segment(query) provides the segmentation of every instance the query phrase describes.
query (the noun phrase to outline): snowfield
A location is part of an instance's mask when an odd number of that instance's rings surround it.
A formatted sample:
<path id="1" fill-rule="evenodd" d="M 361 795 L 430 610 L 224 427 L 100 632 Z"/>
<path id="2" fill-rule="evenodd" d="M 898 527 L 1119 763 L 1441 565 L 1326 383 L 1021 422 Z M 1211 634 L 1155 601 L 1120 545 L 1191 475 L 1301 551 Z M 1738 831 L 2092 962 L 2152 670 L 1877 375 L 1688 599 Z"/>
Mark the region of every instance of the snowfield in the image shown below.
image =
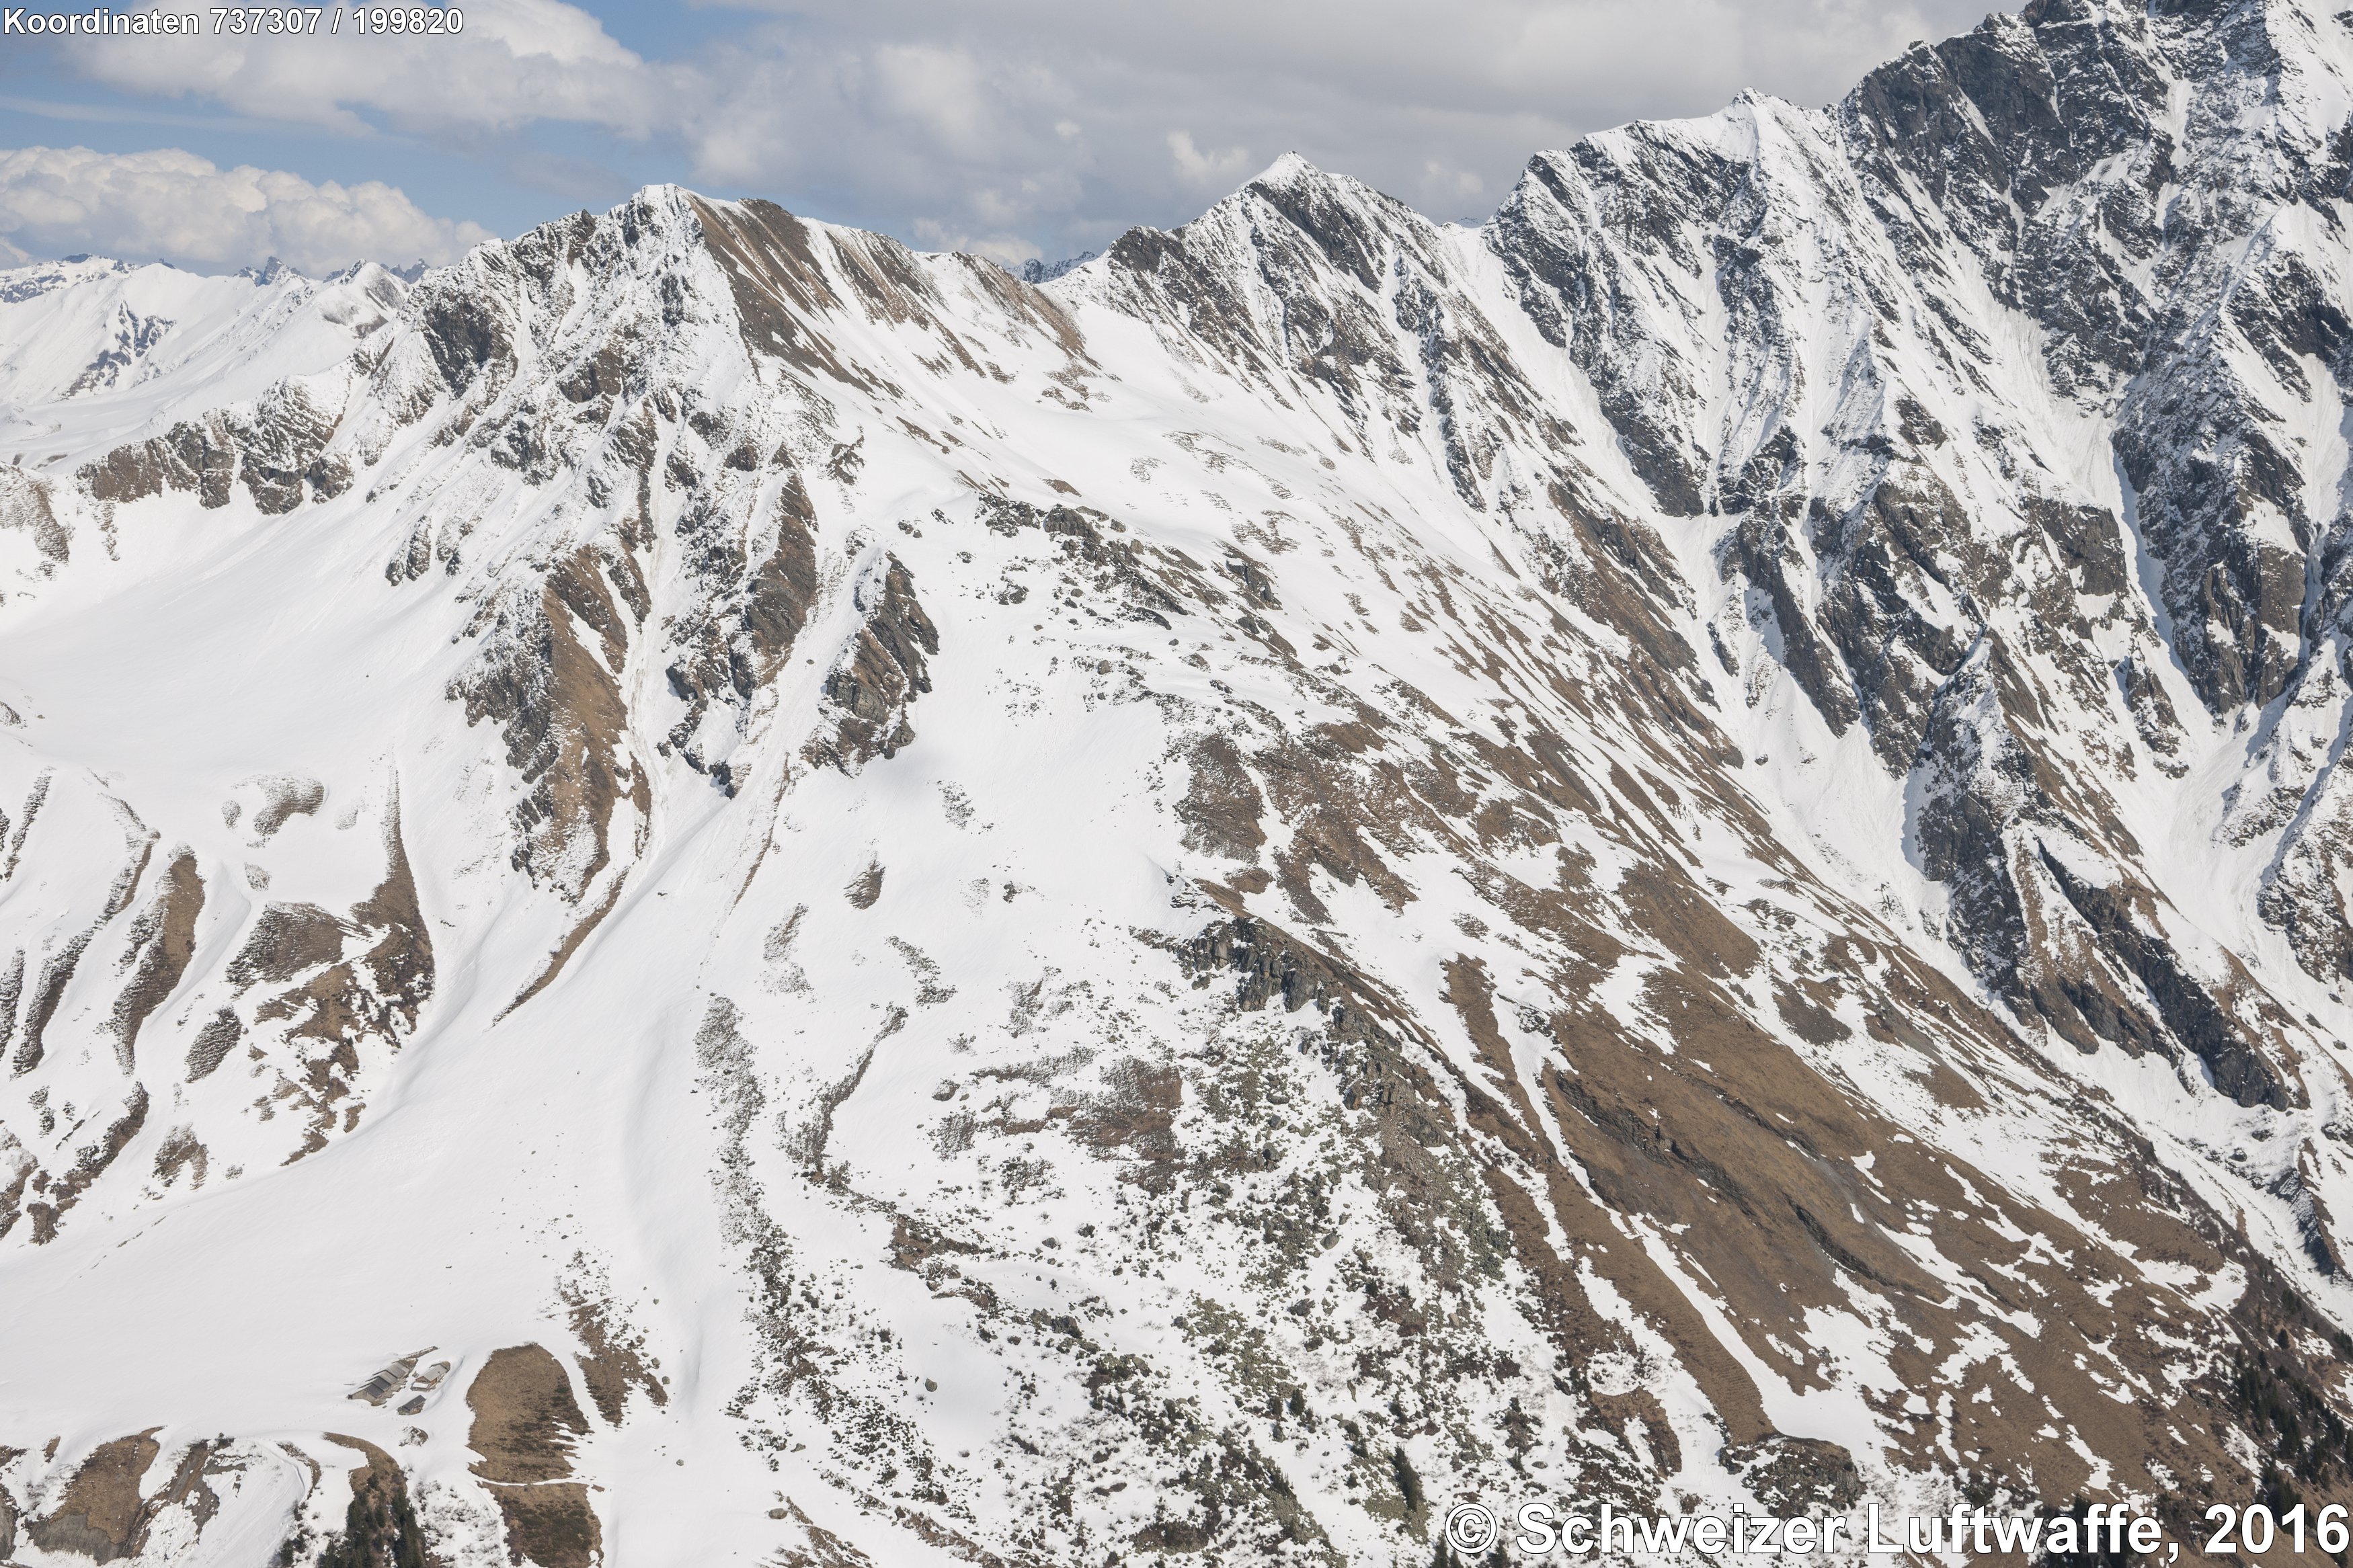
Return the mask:
<path id="1" fill-rule="evenodd" d="M 1138 230 L 1054 280 L 666 186 L 425 273 L 210 277 L 88 258 L 0 273 L 0 1563 L 181 1564 L 1429 1563 L 1453 1503 L 1814 1514 L 2126 1499 L 2186 1525 L 2285 1474 L 2314 1504 L 2351 1492 L 2343 1247 L 2353 934 L 2353 557 L 2345 388 L 2353 383 L 2353 29 L 2295 0 L 2141 8 L 2056 0 L 1888 64 L 1828 110 L 1762 99 L 1542 153 L 1488 225 L 1450 226 L 1290 157 L 1179 231 Z"/>

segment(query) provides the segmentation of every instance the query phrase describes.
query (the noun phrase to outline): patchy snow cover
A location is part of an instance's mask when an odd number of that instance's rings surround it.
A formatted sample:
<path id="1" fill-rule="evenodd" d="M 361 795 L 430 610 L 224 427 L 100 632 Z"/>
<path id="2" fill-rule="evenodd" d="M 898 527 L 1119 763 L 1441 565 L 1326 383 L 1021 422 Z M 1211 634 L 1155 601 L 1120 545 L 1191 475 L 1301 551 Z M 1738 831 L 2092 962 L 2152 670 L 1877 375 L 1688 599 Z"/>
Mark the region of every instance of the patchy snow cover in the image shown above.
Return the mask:
<path id="1" fill-rule="evenodd" d="M 210 279 L 85 258 L 0 277 L 0 1558 L 58 1563 L 1305 1561 L 1421 1564 L 1456 1500 L 1834 1510 L 2127 1495 L 2192 1517 L 2274 1453 L 2312 1490 L 2344 1486 L 2345 983 L 2353 971 L 2345 418 L 2353 36 L 2287 0 L 2168 15 L 2073 0 L 1908 54 L 1824 112 L 1750 96 L 1708 120 L 1630 126 L 1538 158 L 1490 225 L 1446 226 L 1291 157 L 1177 232 L 1140 231 L 1039 287 L 986 264 L 664 186 L 425 275 Z"/>

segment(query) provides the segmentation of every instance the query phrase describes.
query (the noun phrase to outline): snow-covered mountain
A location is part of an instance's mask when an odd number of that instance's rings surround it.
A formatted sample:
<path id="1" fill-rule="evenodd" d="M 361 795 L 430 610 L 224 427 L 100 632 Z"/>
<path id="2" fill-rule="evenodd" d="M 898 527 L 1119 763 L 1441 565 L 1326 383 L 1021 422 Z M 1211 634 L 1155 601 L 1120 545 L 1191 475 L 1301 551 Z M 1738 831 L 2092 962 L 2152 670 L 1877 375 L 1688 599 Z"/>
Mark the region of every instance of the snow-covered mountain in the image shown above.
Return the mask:
<path id="1" fill-rule="evenodd" d="M 1892 62 L 1828 111 L 1750 96 L 1707 120 L 1630 126 L 1539 157 L 1490 224 L 1454 227 L 1290 157 L 1179 231 L 1142 230 L 1041 286 L 976 259 L 661 187 L 423 275 L 211 279 L 84 258 L 0 279 L 0 1561 L 29 1564 L 1430 1563 L 1448 1508 L 1548 1497 L 1649 1512 L 2134 1499 L 2194 1522 L 2209 1500 L 2347 1495 L 2353 940 L 2353 23 L 2295 0 L 2140 6 L 2056 0 Z"/>

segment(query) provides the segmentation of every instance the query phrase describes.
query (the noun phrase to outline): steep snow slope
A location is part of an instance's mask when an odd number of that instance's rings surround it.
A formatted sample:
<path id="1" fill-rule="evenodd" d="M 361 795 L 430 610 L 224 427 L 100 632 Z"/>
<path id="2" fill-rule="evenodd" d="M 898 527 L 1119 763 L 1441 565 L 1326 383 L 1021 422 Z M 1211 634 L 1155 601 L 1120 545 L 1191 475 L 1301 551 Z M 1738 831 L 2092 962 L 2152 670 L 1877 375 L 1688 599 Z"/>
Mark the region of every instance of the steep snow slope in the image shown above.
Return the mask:
<path id="1" fill-rule="evenodd" d="M 372 263 L 322 284 L 278 268 L 208 278 L 161 265 L 139 267 L 88 258 L 10 272 L 0 294 L 0 444 L 37 463 L 57 445 L 80 449 L 115 440 L 174 406 L 197 386 L 216 405 L 255 399 L 288 375 L 337 366 L 358 341 L 385 325 L 406 290 L 400 279 Z"/>
<path id="2" fill-rule="evenodd" d="M 1492 224 L 1460 229 L 1289 158 L 1182 230 L 1141 231 L 1042 288 L 980 262 L 661 187 L 424 276 L 207 280 L 89 261 L 0 276 L 10 403 L 0 513 L 0 1561 L 188 1563 L 1426 1561 L 1447 1506 L 1553 1494 L 1644 1511 L 2135 1497 L 2189 1521 L 2282 1465 L 2315 1500 L 2345 1489 L 2346 936 L 2345 254 L 2353 34 L 2294 4 L 2045 6 L 1891 64 L 1828 112 L 1748 97 L 1707 121 L 1631 126 L 1539 158 Z"/>

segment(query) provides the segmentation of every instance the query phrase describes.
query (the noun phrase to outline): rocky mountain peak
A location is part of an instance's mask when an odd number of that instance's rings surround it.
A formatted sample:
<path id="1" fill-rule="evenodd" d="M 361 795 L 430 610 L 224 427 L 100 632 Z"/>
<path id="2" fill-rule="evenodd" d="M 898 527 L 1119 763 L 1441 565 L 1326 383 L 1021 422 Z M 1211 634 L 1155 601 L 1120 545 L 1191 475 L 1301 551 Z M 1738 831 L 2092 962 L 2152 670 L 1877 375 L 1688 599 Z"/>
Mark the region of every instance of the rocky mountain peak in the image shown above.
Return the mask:
<path id="1" fill-rule="evenodd" d="M 1312 184 L 1324 182 L 1332 178 L 1296 152 L 1285 152 L 1264 170 L 1245 184 L 1245 187 L 1262 185 L 1271 188 L 1282 188 L 1303 183 Z"/>
<path id="2" fill-rule="evenodd" d="M 1624 127 L 1535 157 L 1491 223 L 1463 230 L 1288 155 L 1201 216 L 1052 279 L 666 185 L 422 273 L 228 280 L 91 261 L 0 275 L 0 1274 L 7 1342 L 43 1345 L 0 1397 L 0 1543 L 121 1561 L 256 1542 L 254 1559 L 587 1562 L 654 1519 L 696 1560 L 1077 1562 L 1120 1554 L 1422 1564 L 1445 1500 L 1548 1489 L 1623 1509 L 2013 1509 L 2098 1495 L 2195 1520 L 2204 1497 L 2342 1489 L 2347 979 L 2353 978 L 2346 407 L 2353 32 L 2292 4 L 2137 8 L 2079 0 L 1909 50 L 1825 111 L 1749 94 L 1715 117 Z"/>

